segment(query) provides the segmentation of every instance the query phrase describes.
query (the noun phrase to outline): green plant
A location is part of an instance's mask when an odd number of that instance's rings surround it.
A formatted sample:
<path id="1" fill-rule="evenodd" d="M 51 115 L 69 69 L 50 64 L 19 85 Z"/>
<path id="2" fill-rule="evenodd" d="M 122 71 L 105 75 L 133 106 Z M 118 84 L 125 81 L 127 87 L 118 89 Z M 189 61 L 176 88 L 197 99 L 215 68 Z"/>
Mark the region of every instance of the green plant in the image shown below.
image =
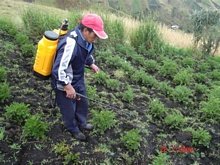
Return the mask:
<path id="1" fill-rule="evenodd" d="M 4 113 L 5 117 L 6 117 L 11 120 L 20 124 L 24 122 L 30 115 L 29 106 L 31 105 L 23 103 L 13 102 L 10 106 L 6 106 L 6 112 Z"/>
<path id="2" fill-rule="evenodd" d="M 128 85 L 127 90 L 122 93 L 122 100 L 130 103 L 133 102 L 133 101 L 135 97 L 135 95 L 132 88 Z"/>
<path id="3" fill-rule="evenodd" d="M 11 94 L 10 93 L 13 88 L 14 87 L 9 87 L 9 84 L 6 82 L 2 83 L 0 83 L 0 102 L 3 103 L 9 99 L 11 98 Z"/>
<path id="4" fill-rule="evenodd" d="M 162 81 L 164 82 L 160 82 L 158 85 L 158 89 L 162 92 L 161 93 L 168 96 L 169 94 L 170 96 L 171 92 L 172 94 L 174 89 L 170 86 L 168 82 Z"/>
<path id="5" fill-rule="evenodd" d="M 5 127 L 0 127 L 0 141 L 4 139 Z"/>
<path id="6" fill-rule="evenodd" d="M 165 123 L 171 127 L 169 128 L 181 128 L 185 125 L 186 121 L 186 120 L 181 114 L 177 114 L 173 113 L 174 114 L 168 114 L 165 118 Z"/>
<path id="7" fill-rule="evenodd" d="M 208 76 L 210 79 L 220 81 L 220 74 L 219 69 L 216 69 L 208 73 Z"/>
<path id="8" fill-rule="evenodd" d="M 154 60 L 145 60 L 144 62 L 144 66 L 147 71 L 152 72 L 156 71 L 158 66 L 157 62 Z"/>
<path id="9" fill-rule="evenodd" d="M 48 14 L 41 12 L 41 11 L 34 8 L 27 8 L 22 14 L 21 18 L 25 26 L 25 29 L 29 36 L 42 36 L 46 30 L 51 29 L 51 30 L 58 27 L 58 26 L 61 21 L 61 19 L 57 17 L 57 15 Z"/>
<path id="10" fill-rule="evenodd" d="M 195 81 L 198 83 L 203 83 L 207 82 L 208 79 L 205 73 L 195 73 L 194 76 Z"/>
<path id="11" fill-rule="evenodd" d="M 0 82 L 5 82 L 6 81 L 7 73 L 5 68 L 0 65 Z"/>
<path id="12" fill-rule="evenodd" d="M 211 138 L 211 135 L 205 130 L 201 128 L 197 129 L 199 130 L 194 130 L 192 131 L 193 137 L 192 143 L 197 146 L 197 145 L 208 146 L 210 142 Z"/>
<path id="13" fill-rule="evenodd" d="M 165 117 L 166 112 L 167 114 L 168 109 L 166 108 L 165 107 L 163 103 L 157 98 L 150 100 L 148 107 L 150 109 L 150 113 L 155 117 L 161 118 Z"/>
<path id="14" fill-rule="evenodd" d="M 178 66 L 176 62 L 171 60 L 166 60 L 161 62 L 164 64 L 161 66 L 159 66 L 159 73 L 164 76 L 169 76 L 173 77 L 177 72 L 177 70 Z"/>
<path id="15" fill-rule="evenodd" d="M 220 108 L 220 102 L 219 98 L 216 98 L 212 97 L 206 102 L 201 102 L 201 110 L 203 113 L 202 118 L 206 120 L 215 120 L 217 123 L 220 119 L 220 111 L 219 106 Z"/>
<path id="16" fill-rule="evenodd" d="M 80 153 L 68 153 L 68 154 L 64 156 L 64 163 L 63 161 L 64 165 L 66 165 L 70 164 L 70 163 L 74 165 L 81 164 L 80 161 Z"/>
<path id="17" fill-rule="evenodd" d="M 197 65 L 197 70 L 202 73 L 206 73 L 210 71 L 211 70 L 211 66 L 206 62 L 204 62 L 200 61 L 202 62 Z"/>
<path id="18" fill-rule="evenodd" d="M 2 18 L 0 20 L 0 33 L 5 33 L 5 32 L 11 35 L 12 36 L 16 35 L 16 34 L 18 31 L 15 25 L 11 20 Z"/>
<path id="19" fill-rule="evenodd" d="M 39 139 L 45 139 L 46 137 L 45 132 L 48 130 L 49 124 L 50 123 L 41 121 L 42 115 L 40 114 L 36 114 L 31 116 L 26 120 L 26 122 L 23 128 L 23 133 L 25 137 L 32 137 L 38 140 Z"/>
<path id="20" fill-rule="evenodd" d="M 26 35 L 20 32 L 15 35 L 15 39 L 16 45 L 17 43 L 20 47 L 21 46 L 25 44 L 28 44 L 29 42 L 29 37 Z"/>
<path id="21" fill-rule="evenodd" d="M 5 43 L 4 47 L 6 52 L 13 52 L 15 48 L 15 45 L 13 43 L 9 42 L 5 42 Z"/>
<path id="22" fill-rule="evenodd" d="M 107 81 L 106 79 L 106 84 L 109 89 L 114 90 L 118 90 L 119 88 L 120 82 L 118 80 L 114 79 L 108 79 Z"/>
<path id="23" fill-rule="evenodd" d="M 185 57 L 184 59 L 180 60 L 181 65 L 184 67 L 194 67 L 194 66 L 196 62 L 196 60 L 192 57 Z"/>
<path id="24" fill-rule="evenodd" d="M 192 20 L 194 31 L 194 42 L 196 46 L 197 46 L 200 41 L 202 46 L 202 51 L 205 53 L 211 53 L 212 49 L 214 52 L 218 49 L 220 40 L 219 37 L 219 29 L 218 25 L 220 16 L 220 13 L 214 10 L 208 10 L 202 9 L 204 10 L 196 11 L 192 16 Z"/>
<path id="25" fill-rule="evenodd" d="M 199 93 L 203 93 L 202 94 L 207 92 L 208 91 L 208 87 L 205 85 L 196 83 L 195 86 L 195 91 Z"/>
<path id="26" fill-rule="evenodd" d="M 108 80 L 110 76 L 103 72 L 104 71 L 99 71 L 98 73 L 94 75 L 95 81 L 99 84 L 105 84 L 107 80 Z"/>
<path id="27" fill-rule="evenodd" d="M 140 26 L 138 26 L 135 30 L 134 29 L 130 35 L 130 42 L 133 47 L 137 50 L 138 50 L 140 45 L 144 45 L 145 49 L 151 49 L 160 50 L 162 45 L 164 44 L 164 40 L 163 42 L 160 32 L 159 34 L 159 30 L 157 24 L 155 24 L 153 20 L 148 17 L 148 18 L 144 20 Z"/>
<path id="28" fill-rule="evenodd" d="M 25 44 L 21 46 L 22 54 L 23 57 L 33 57 L 34 55 L 35 50 L 35 46 L 32 44 L 28 44 L 30 43 L 26 44 Z"/>
<path id="29" fill-rule="evenodd" d="M 61 141 L 63 142 L 58 143 L 53 146 L 53 150 L 55 153 L 55 154 L 59 156 L 59 155 L 63 156 L 69 154 L 70 152 L 70 147 L 67 143 L 66 145 L 66 140 Z"/>
<path id="30" fill-rule="evenodd" d="M 93 86 L 87 85 L 86 86 L 86 91 L 88 98 L 93 98 L 94 99 L 98 98 L 97 93 L 97 88 Z"/>
<path id="31" fill-rule="evenodd" d="M 164 153 L 157 151 L 158 153 L 158 155 L 154 157 L 152 161 L 152 165 L 166 165 L 164 164 L 168 165 L 170 163 L 167 162 L 170 157 L 170 156 L 165 153 Z"/>
<path id="32" fill-rule="evenodd" d="M 104 134 L 104 132 L 108 129 L 112 128 L 115 124 L 116 122 L 115 117 L 115 113 L 111 111 L 104 110 L 100 111 L 100 112 L 96 110 L 92 110 L 93 117 L 92 118 L 92 122 L 97 132 L 100 132 L 100 134 Z"/>
<path id="33" fill-rule="evenodd" d="M 191 83 L 193 79 L 193 74 L 189 73 L 188 70 L 184 69 L 186 70 L 182 70 L 180 71 L 174 76 L 173 81 L 176 85 L 187 85 Z"/>
<path id="34" fill-rule="evenodd" d="M 137 151 L 140 145 L 141 139 L 141 137 L 138 130 L 134 129 L 131 130 L 127 132 L 126 133 L 125 135 L 121 136 L 120 140 L 121 138 L 121 140 L 129 151 L 133 150 Z"/>
<path id="35" fill-rule="evenodd" d="M 170 95 L 172 96 L 174 100 L 176 100 L 181 103 L 184 103 L 185 105 L 190 104 L 194 103 L 193 102 L 191 98 L 189 98 L 193 96 L 193 91 L 187 87 L 186 86 L 178 85 L 180 86 L 176 86 L 174 89 L 173 93 Z"/>

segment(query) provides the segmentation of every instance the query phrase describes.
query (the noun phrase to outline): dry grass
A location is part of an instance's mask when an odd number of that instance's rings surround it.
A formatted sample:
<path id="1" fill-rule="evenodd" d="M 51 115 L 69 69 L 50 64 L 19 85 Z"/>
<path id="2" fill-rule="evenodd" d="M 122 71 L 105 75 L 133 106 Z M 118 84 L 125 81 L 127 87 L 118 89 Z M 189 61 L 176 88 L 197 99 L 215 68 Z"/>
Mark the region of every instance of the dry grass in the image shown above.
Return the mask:
<path id="1" fill-rule="evenodd" d="M 68 14 L 67 11 L 62 10 L 55 8 L 48 7 L 46 6 L 42 6 L 34 3 L 30 3 L 24 2 L 21 0 L 0 0 L 0 12 L 1 18 L 4 18 L 12 20 L 19 28 L 21 26 L 22 22 L 21 16 L 23 11 L 28 8 L 35 8 L 39 10 L 40 11 L 49 13 L 58 14 L 66 18 L 67 14 Z"/>
<path id="2" fill-rule="evenodd" d="M 39 11 L 57 14 L 65 18 L 68 16 L 68 11 L 66 11 L 55 8 L 44 6 L 32 3 L 28 3 L 24 2 L 21 0 L 0 0 L 0 11 L 1 17 L 5 18 L 10 19 L 18 26 L 22 25 L 21 24 L 21 17 L 22 11 L 29 7 L 33 7 L 39 9 Z M 163 37 L 165 41 L 171 45 L 183 48 L 193 47 L 193 36 L 194 35 L 185 33 L 179 30 L 173 30 L 164 25 L 159 25 L 159 28 Z M 126 34 L 128 34 L 132 32 L 132 30 L 136 28 L 141 23 L 136 20 L 126 17 L 117 17 L 113 14 L 107 15 L 102 14 L 104 13 L 97 13 L 100 11 L 89 10 L 91 11 L 86 10 L 88 11 L 82 11 L 82 14 L 89 13 L 89 12 L 94 13 L 100 14 L 101 16 L 105 17 L 105 16 L 112 19 L 120 19 L 124 24 L 126 28 Z M 220 55 L 220 47 L 216 53 L 214 54 L 219 55 Z"/>
<path id="3" fill-rule="evenodd" d="M 159 30 L 160 28 L 161 34 L 162 34 L 165 41 L 165 42 L 169 43 L 169 44 L 177 47 L 186 48 L 193 47 L 193 34 L 185 33 L 183 31 L 176 29 L 178 30 L 175 30 L 171 29 L 164 25 L 159 25 Z M 217 52 L 216 51 L 215 55 L 220 55 L 220 47 Z"/>

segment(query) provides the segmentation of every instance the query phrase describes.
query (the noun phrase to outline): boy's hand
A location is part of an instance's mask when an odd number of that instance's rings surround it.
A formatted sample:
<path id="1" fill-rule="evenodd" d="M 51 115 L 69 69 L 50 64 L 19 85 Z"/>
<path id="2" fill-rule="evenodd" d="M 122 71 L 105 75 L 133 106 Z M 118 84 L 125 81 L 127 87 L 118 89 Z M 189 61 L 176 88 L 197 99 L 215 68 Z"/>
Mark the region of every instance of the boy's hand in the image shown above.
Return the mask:
<path id="1" fill-rule="evenodd" d="M 98 73 L 99 71 L 98 65 L 97 67 L 95 64 L 91 64 L 93 65 L 90 65 L 90 69 L 91 68 L 93 72 Z"/>

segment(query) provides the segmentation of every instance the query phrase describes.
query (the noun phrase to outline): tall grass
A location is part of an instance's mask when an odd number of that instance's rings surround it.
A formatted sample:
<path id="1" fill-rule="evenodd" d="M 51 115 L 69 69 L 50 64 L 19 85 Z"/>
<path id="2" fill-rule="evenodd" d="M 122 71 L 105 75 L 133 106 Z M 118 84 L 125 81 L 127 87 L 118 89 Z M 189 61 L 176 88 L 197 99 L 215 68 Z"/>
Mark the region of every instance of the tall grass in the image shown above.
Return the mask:
<path id="1" fill-rule="evenodd" d="M 22 20 L 24 24 L 24 27 L 29 36 L 42 36 L 46 30 L 51 30 L 57 27 L 58 27 L 62 20 L 63 19 L 58 16 L 60 15 L 55 15 L 44 13 L 43 12 L 38 10 L 34 8 L 28 8 L 23 12 L 22 16 Z"/>
<path id="2" fill-rule="evenodd" d="M 163 48 L 164 42 L 161 35 L 159 31 L 158 25 L 152 20 L 148 18 L 142 22 L 137 28 L 133 29 L 133 30 L 130 35 L 130 42 L 131 46 L 132 46 L 137 49 L 141 46 L 143 46 L 147 49 L 151 49 L 160 50 L 162 46 Z"/>

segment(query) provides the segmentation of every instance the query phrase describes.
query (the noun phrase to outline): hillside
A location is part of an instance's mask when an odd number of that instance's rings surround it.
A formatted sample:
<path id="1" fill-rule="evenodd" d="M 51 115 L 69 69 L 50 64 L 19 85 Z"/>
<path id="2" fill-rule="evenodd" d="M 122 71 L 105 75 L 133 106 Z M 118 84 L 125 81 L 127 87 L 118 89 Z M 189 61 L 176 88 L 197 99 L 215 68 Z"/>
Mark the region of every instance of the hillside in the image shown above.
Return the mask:
<path id="1" fill-rule="evenodd" d="M 82 1 L 74 0 L 70 0 L 64 1 L 60 0 L 40 1 L 35 0 L 37 4 L 38 3 L 44 5 L 49 5 L 53 4 L 52 6 L 64 9 L 73 10 L 78 8 L 85 9 L 92 6 L 96 5 L 100 8 L 101 6 L 105 6 L 108 10 L 112 12 L 117 13 L 117 11 L 121 11 L 137 18 L 141 18 L 147 15 L 154 15 L 155 19 L 166 24 L 166 25 L 170 26 L 174 24 L 178 24 L 182 30 L 187 31 L 191 31 L 191 27 L 190 25 L 189 18 L 193 13 L 194 11 L 204 9 L 220 10 L 220 0 L 126 0 L 122 1 L 118 0 L 106 0 L 102 1 L 94 0 L 80 0 Z"/>

